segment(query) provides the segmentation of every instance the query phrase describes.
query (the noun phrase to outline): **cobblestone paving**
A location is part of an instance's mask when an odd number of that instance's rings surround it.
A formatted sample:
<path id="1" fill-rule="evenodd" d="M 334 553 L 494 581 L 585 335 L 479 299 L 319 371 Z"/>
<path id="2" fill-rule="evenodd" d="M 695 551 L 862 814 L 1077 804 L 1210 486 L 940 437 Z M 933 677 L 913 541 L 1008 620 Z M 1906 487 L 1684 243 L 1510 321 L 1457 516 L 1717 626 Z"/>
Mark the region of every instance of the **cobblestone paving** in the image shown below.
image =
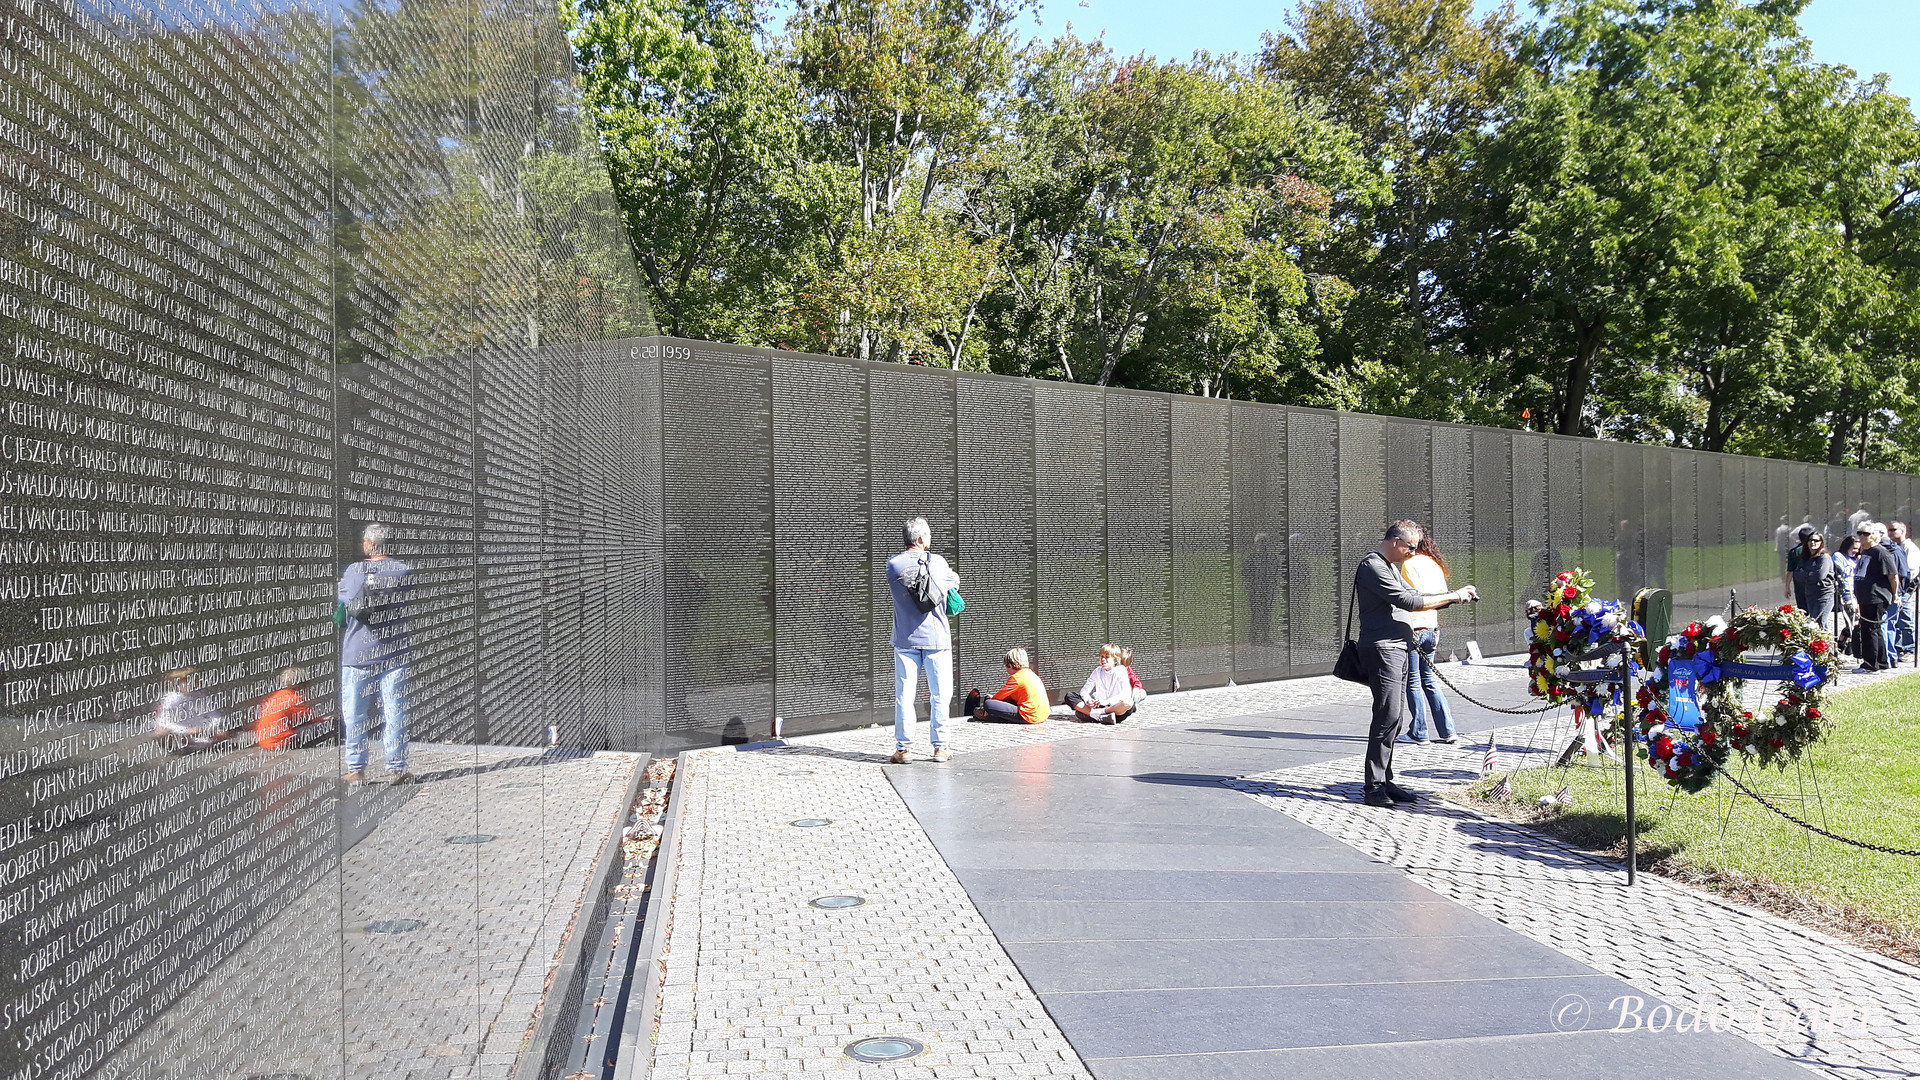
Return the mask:
<path id="1" fill-rule="evenodd" d="M 546 982 L 609 830 L 616 827 L 637 755 L 607 752 L 572 756 L 502 748 L 450 748 L 445 756 L 419 746 L 414 764 L 421 781 L 413 796 L 346 855 L 344 862 L 347 1075 L 414 1080 L 507 1076 L 527 1037 Z M 372 923 L 415 918 L 427 925 L 405 934 L 369 933 Z M 450 837 L 494 836 L 485 843 L 449 843 Z"/>
<path id="2" fill-rule="evenodd" d="M 1090 1077 L 1068 1045 L 870 755 L 864 761 L 813 740 L 805 750 L 770 753 L 702 753 L 691 758 L 679 870 L 653 1078 L 727 1075 L 782 1076 L 829 1072 L 890 1077 Z M 906 1065 L 862 1065 L 843 1056 L 843 1047 L 856 1039 L 883 1034 L 909 1036 L 926 1044 L 928 1052 Z M 863 896 L 864 907 L 823 911 L 808 902 L 827 895 Z M 804 828 L 788 824 L 802 818 L 831 819 L 830 825 Z"/>
<path id="3" fill-rule="evenodd" d="M 840 1075 L 888 1078 L 1089 1075 L 891 786 L 880 767 L 893 748 L 891 727 L 872 727 L 692 755 L 652 1076 L 664 1080 L 717 1075 Z M 1438 892 L 1664 1000 L 1721 1010 L 1720 1024 L 1794 1057 L 1876 1063 L 1875 1076 L 1900 1075 L 1920 1061 L 1912 1036 L 1920 1027 L 1920 972 L 1778 919 L 1658 879 L 1643 878 L 1639 900 L 1675 914 L 1665 925 L 1703 929 L 1705 939 L 1662 929 L 1630 934 L 1616 927 L 1626 915 L 1619 865 L 1549 841 L 1530 831 L 1429 802 L 1413 813 L 1379 812 L 1355 802 L 1360 761 L 1351 757 L 1238 782 L 1254 798 L 1395 865 Z M 1366 688 L 1323 677 L 1155 696 L 1126 728 L 1169 728 L 1239 716 L 1364 702 Z M 1484 732 L 1451 747 L 1402 745 L 1397 763 L 1410 786 L 1436 787 L 1476 777 L 1487 739 Z M 1036 726 L 954 724 L 954 755 L 1100 735 L 1113 729 L 1063 720 Z M 1566 744 L 1566 719 L 1553 715 L 1498 729 L 1503 766 L 1547 763 Z M 864 1066 L 843 1056 L 846 1043 L 879 1033 L 917 1037 L 930 1049 L 908 1065 Z M 1454 684 L 1515 690 L 1518 658 L 1496 658 L 1485 665 L 1446 667 Z M 868 905 L 840 912 L 810 908 L 809 898 L 842 893 L 865 896 Z M 1839 1008 L 1877 1006 L 1864 1038 Z M 927 725 L 916 724 L 915 767 L 925 767 Z M 801 829 L 787 823 L 800 818 L 831 818 L 829 826 Z M 1828 1067 L 1846 1080 L 1871 1074 L 1856 1068 Z M 1812 1031 L 1815 1020 L 1841 1031 Z"/>
<path id="4" fill-rule="evenodd" d="M 1656 997 L 1829 1076 L 1851 1080 L 1920 1074 L 1920 970 L 1778 918 L 1648 874 L 1629 892 L 1620 860 L 1597 857 L 1519 826 L 1430 798 L 1408 808 L 1385 810 L 1358 804 L 1357 759 L 1349 758 L 1251 776 L 1231 783 L 1256 799 L 1402 870 L 1433 891 L 1647 992 L 1648 1004 L 1590 1002 L 1589 1028 L 1632 1026 L 1638 1017 L 1667 1021 L 1651 1011 Z M 1426 792 L 1478 776 L 1488 735 L 1483 733 L 1455 746 L 1400 746 L 1395 769 L 1404 786 Z M 1550 765 L 1564 721 L 1545 740 L 1536 724 L 1516 724 L 1491 733 L 1504 752 L 1501 767 Z M 1848 676 L 1849 689 L 1892 676 Z"/>

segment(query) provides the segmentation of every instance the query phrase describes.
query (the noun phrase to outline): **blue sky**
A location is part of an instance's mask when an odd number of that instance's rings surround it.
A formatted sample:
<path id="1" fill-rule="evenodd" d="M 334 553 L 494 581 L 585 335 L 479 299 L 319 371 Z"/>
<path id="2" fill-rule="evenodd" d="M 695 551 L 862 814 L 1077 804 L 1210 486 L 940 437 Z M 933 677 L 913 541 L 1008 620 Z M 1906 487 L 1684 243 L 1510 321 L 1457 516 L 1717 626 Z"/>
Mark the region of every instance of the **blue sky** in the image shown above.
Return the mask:
<path id="1" fill-rule="evenodd" d="M 1185 58 L 1201 47 L 1217 55 L 1232 52 L 1250 54 L 1258 50 L 1262 32 L 1276 27 L 1293 0 L 1044 0 L 1043 27 L 1025 27 L 1032 36 L 1052 36 L 1070 22 L 1079 36 L 1091 38 L 1104 30 L 1110 45 L 1121 54 L 1144 52 L 1161 57 Z M 1920 0 L 1811 0 L 1801 23 L 1822 62 L 1846 64 L 1865 74 L 1888 72 L 1893 90 L 1911 98 L 1920 95 Z"/>

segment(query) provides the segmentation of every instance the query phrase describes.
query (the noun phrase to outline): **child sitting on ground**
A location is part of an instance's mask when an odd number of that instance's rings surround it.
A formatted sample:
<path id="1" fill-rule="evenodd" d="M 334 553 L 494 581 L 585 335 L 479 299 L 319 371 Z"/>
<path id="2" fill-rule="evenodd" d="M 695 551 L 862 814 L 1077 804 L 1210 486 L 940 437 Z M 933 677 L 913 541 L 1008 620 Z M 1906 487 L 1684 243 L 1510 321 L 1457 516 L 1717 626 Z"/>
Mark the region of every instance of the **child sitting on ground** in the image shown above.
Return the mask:
<path id="1" fill-rule="evenodd" d="M 1067 693 L 1063 699 L 1074 711 L 1078 719 L 1106 724 L 1117 724 L 1133 711 L 1134 705 L 1133 690 L 1121 660 L 1122 650 L 1114 644 L 1104 644 L 1100 650 L 1098 664 L 1079 693 Z"/>
<path id="2" fill-rule="evenodd" d="M 1125 668 L 1132 692 L 1132 699 L 1135 707 L 1142 703 L 1148 695 L 1143 683 L 1134 669 L 1132 662 L 1133 650 L 1131 646 L 1122 646 L 1121 651 L 1121 663 Z"/>
<path id="3" fill-rule="evenodd" d="M 1003 662 L 1008 672 L 1007 680 L 1000 689 L 983 700 L 977 687 L 968 694 L 966 710 L 974 722 L 1039 724 L 1045 720 L 1048 710 L 1048 697 L 1043 682 L 1031 668 L 1029 657 L 1025 649 L 1016 647 L 1006 653 Z"/>

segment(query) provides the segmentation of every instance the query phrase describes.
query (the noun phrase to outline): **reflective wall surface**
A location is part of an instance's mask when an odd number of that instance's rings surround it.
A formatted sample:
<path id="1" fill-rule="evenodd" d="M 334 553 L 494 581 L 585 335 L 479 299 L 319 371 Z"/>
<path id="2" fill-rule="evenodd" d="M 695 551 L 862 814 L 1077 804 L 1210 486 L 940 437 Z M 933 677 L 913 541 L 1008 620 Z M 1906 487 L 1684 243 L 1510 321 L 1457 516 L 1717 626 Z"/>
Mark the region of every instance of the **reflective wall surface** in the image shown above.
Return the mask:
<path id="1" fill-rule="evenodd" d="M 1915 479 L 1496 431 L 881 365 L 660 339 L 653 332 L 595 144 L 582 129 L 567 49 L 547 2 L 173 3 L 0 0 L 0 981 L 0 1080 L 94 1077 L 508 1077 L 538 1039 L 537 1008 L 636 777 L 637 753 L 762 738 L 774 714 L 794 733 L 885 720 L 892 707 L 885 563 L 908 516 L 924 516 L 964 579 L 956 683 L 995 687 L 1004 649 L 1025 645 L 1054 693 L 1078 686 L 1104 640 L 1129 644 L 1155 690 L 1323 672 L 1335 658 L 1350 568 L 1393 516 L 1431 520 L 1456 570 L 1489 600 L 1448 618 L 1445 644 L 1514 650 L 1521 602 L 1557 567 L 1583 564 L 1611 591 L 1663 583 L 1695 614 L 1721 605 L 1729 585 L 1771 603 L 1780 525 L 1907 512 Z"/>
<path id="2" fill-rule="evenodd" d="M 957 688 L 998 688 L 1006 649 L 1023 645 L 1055 699 L 1084 682 L 1104 641 L 1134 646 L 1136 670 L 1153 691 L 1328 672 L 1337 656 L 1353 568 L 1393 518 L 1429 523 L 1450 565 L 1453 584 L 1477 584 L 1484 602 L 1443 614 L 1441 655 L 1475 640 L 1487 656 L 1524 649 L 1522 608 L 1560 568 L 1592 570 L 1603 595 L 1627 596 L 1651 584 L 1676 592 L 1676 617 L 1703 618 L 1730 602 L 1780 604 L 1785 531 L 1806 521 L 1843 533 L 1853 512 L 1908 520 L 1920 497 L 1920 478 L 1510 431 L 1016 379 L 662 339 L 666 663 L 665 746 L 763 739 L 775 714 L 790 733 L 892 720 L 891 607 L 883 572 L 907 516 L 926 516 L 938 550 L 960 573 L 967 609 L 955 619 Z"/>
<path id="3" fill-rule="evenodd" d="M 596 148 L 580 126 L 567 44 L 547 3 L 90 3 L 0 0 L 0 827 L 0 1077 L 507 1076 L 634 767 L 632 750 L 661 740 L 660 530 L 656 368 L 636 339 L 651 329 Z M 368 751 L 361 783 L 342 782 L 350 726 Z M 391 535 L 370 561 L 361 536 L 376 521 Z M 356 655 L 355 626 L 375 643 Z"/>

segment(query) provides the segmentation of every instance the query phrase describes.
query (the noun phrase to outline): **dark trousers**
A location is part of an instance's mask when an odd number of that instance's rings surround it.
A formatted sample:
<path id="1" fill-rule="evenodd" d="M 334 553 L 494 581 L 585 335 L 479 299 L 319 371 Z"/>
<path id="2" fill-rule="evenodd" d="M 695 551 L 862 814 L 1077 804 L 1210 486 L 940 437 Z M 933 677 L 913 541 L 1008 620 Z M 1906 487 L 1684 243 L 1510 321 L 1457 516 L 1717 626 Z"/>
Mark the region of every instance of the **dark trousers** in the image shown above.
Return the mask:
<path id="1" fill-rule="evenodd" d="M 1409 662 L 1406 642 L 1398 641 L 1361 643 L 1362 655 L 1369 667 L 1372 702 L 1372 716 L 1365 767 L 1365 788 L 1369 791 L 1393 779 L 1392 760 L 1395 741 L 1406 731 L 1411 719 L 1407 695 Z"/>
<path id="2" fill-rule="evenodd" d="M 1888 608 L 1871 608 L 1862 604 L 1860 620 L 1855 632 L 1863 667 L 1879 669 L 1891 666 L 1887 650 L 1884 621 Z"/>
<path id="3" fill-rule="evenodd" d="M 970 695 L 965 707 L 969 717 L 973 722 L 1018 724 L 1025 723 L 1016 704 L 1009 701 L 980 696 L 976 693 Z M 974 712 L 982 707 L 988 714 L 984 717 L 973 716 Z"/>

